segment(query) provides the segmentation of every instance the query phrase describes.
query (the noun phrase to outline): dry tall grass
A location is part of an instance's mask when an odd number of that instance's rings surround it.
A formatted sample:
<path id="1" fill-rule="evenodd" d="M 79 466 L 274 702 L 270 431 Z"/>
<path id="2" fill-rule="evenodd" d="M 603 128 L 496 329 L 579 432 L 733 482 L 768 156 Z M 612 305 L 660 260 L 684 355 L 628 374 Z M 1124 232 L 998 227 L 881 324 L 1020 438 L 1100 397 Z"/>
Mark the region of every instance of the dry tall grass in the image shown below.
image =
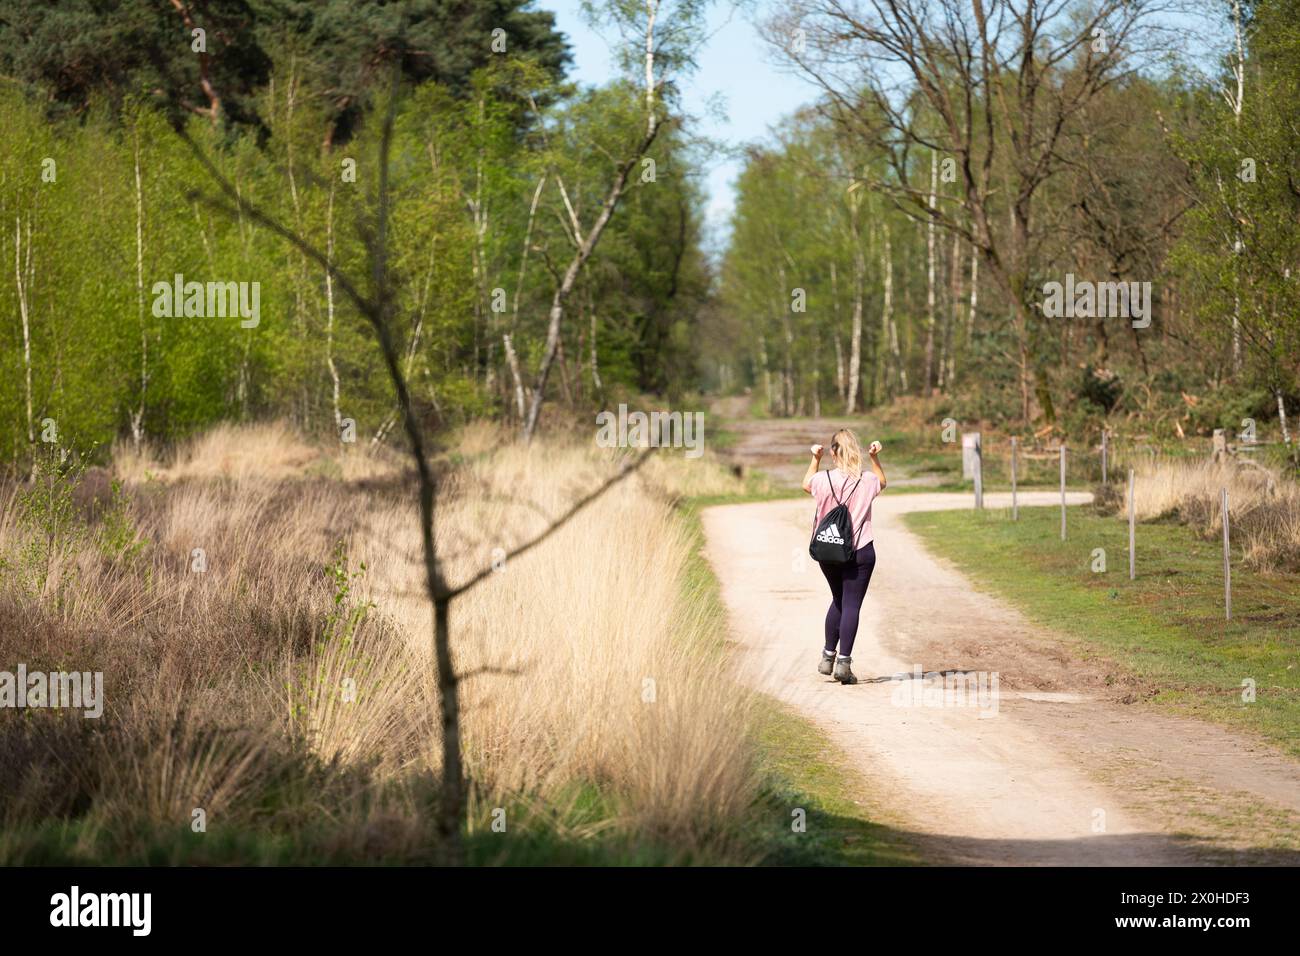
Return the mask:
<path id="1" fill-rule="evenodd" d="M 55 711 L 1 714 L 0 861 L 34 857 L 23 831 L 73 821 L 88 857 L 129 853 L 142 832 L 178 834 L 163 853 L 174 860 L 205 858 L 189 827 L 195 807 L 206 811 L 209 829 L 233 838 L 244 830 L 308 840 L 328 859 L 436 859 L 428 810 L 439 750 L 436 691 L 430 677 L 430 609 L 423 595 L 415 506 L 399 464 L 326 456 L 281 426 L 222 427 L 188 445 L 169 464 L 120 448 L 116 466 L 127 480 L 129 525 L 142 543 L 129 548 L 99 533 L 95 518 L 61 548 L 42 550 L 43 531 L 11 488 L 0 499 L 0 666 L 104 671 L 106 712 L 98 722 Z M 622 483 L 535 551 L 506 564 L 452 606 L 453 643 L 463 686 L 465 751 L 474 790 L 472 829 L 483 832 L 495 807 L 508 808 L 507 834 L 549 828 L 577 841 L 599 829 L 658 842 L 688 859 L 738 859 L 737 829 L 756 797 L 747 696 L 724 676 L 718 620 L 683 595 L 683 574 L 690 546 L 669 504 L 676 494 L 735 490 L 737 481 L 708 461 L 667 460 Z M 586 447 L 511 446 L 489 427 L 469 429 L 445 471 L 435 533 L 450 581 L 461 581 L 534 533 L 618 467 L 613 454 Z"/>
<path id="2" fill-rule="evenodd" d="M 1241 543 L 1246 563 L 1256 570 L 1267 571 L 1300 568 L 1300 485 L 1272 470 L 1256 465 L 1230 461 L 1159 459 L 1135 464 L 1134 512 L 1139 521 L 1175 517 L 1208 536 L 1222 534 L 1221 489 L 1228 488 L 1230 525 L 1233 539 Z M 1127 517 L 1127 498 L 1121 504 L 1122 513 Z"/>
<path id="3" fill-rule="evenodd" d="M 264 481 L 294 479 L 310 474 L 323 474 L 352 481 L 393 477 L 403 466 L 396 453 L 386 449 L 375 451 L 352 448 L 330 454 L 308 442 L 283 421 L 244 425 L 222 423 L 183 444 L 164 461 L 146 444 L 138 447 L 119 439 L 112 449 L 113 471 L 120 478 L 133 483 L 154 480 L 173 482 L 184 478 Z"/>

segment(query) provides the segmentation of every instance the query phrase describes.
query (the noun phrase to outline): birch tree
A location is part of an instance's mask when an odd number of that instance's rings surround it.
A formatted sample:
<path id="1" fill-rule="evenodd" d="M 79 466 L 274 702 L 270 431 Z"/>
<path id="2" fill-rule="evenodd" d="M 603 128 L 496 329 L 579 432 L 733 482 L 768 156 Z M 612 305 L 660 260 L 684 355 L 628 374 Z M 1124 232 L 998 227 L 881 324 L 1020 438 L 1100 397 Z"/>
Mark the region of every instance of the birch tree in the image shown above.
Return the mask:
<path id="1" fill-rule="evenodd" d="M 590 223 L 583 223 L 559 183 L 576 245 L 554 288 L 547 317 L 545 342 L 522 431 L 524 441 L 530 441 L 536 430 L 550 373 L 560 347 L 562 325 L 569 301 L 582 270 L 592 256 L 619 203 L 632 185 L 632 174 L 652 148 L 665 117 L 664 90 L 670 79 L 693 69 L 696 49 L 707 39 L 703 26 L 707 0 L 612 0 L 601 6 L 584 2 L 584 9 L 595 22 L 612 24 L 622 36 L 621 58 L 625 68 L 639 72 L 640 94 L 644 112 L 641 131 L 614 163 L 611 179 Z"/>

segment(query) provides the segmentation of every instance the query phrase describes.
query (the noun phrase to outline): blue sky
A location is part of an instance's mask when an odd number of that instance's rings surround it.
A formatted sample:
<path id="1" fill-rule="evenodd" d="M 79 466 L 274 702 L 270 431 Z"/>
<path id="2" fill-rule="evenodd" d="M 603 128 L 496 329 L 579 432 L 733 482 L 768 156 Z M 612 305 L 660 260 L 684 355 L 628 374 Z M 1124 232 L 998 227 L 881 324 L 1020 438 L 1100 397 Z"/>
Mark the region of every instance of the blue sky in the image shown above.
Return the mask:
<path id="1" fill-rule="evenodd" d="M 724 3 L 715 5 L 710 12 L 710 38 L 699 59 L 699 69 L 682 85 L 683 107 L 697 119 L 692 128 L 700 134 L 733 146 L 766 139 L 768 129 L 784 116 L 816 97 L 815 88 L 808 82 L 778 70 L 756 30 L 755 19 L 766 15 L 765 4 L 741 12 Z M 592 30 L 581 16 L 579 0 L 537 0 L 536 7 L 555 12 L 559 29 L 568 36 L 575 62 L 570 75 L 579 82 L 594 85 L 604 83 L 616 73 L 610 46 L 619 39 L 612 32 L 606 37 Z M 704 182 L 708 195 L 706 218 L 710 241 L 715 248 L 721 243 L 734 202 L 734 181 L 743 164 L 738 160 L 720 156 L 710 165 Z"/>

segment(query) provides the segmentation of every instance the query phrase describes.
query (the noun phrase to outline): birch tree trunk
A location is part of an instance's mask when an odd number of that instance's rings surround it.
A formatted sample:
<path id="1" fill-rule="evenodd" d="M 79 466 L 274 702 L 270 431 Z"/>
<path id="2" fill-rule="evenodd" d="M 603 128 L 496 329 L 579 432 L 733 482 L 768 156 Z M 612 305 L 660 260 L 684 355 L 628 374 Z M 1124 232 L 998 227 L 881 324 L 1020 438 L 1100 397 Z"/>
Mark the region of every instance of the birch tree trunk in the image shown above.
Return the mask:
<path id="1" fill-rule="evenodd" d="M 936 313 L 935 281 L 936 253 L 935 222 L 932 214 L 926 225 L 927 265 L 927 316 L 924 352 L 924 376 L 921 393 L 929 395 L 933 383 Z M 936 206 L 937 180 L 937 152 L 931 149 L 931 180 L 928 204 L 932 213 Z"/>
<path id="2" fill-rule="evenodd" d="M 335 305 L 332 270 L 325 269 L 325 281 L 327 316 L 326 361 L 332 384 L 332 406 L 336 435 L 342 434 L 342 419 L 340 405 L 340 381 L 333 355 L 333 341 Z M 327 208 L 327 246 L 326 251 L 327 259 L 332 262 L 334 258 L 333 219 L 333 205 L 334 187 L 331 183 Z"/>
<path id="3" fill-rule="evenodd" d="M 980 256 L 978 250 L 972 246 L 971 253 L 970 284 L 969 305 L 967 317 L 965 338 L 967 350 L 969 350 L 974 334 L 978 297 L 978 269 Z"/>
<path id="4" fill-rule="evenodd" d="M 883 235 L 882 269 L 883 273 L 883 289 L 882 334 L 886 336 L 889 344 L 890 359 L 894 368 L 894 377 L 898 387 L 898 393 L 906 393 L 908 389 L 907 374 L 901 356 L 896 324 L 893 313 L 892 246 L 888 223 L 882 225 Z"/>
<path id="5" fill-rule="evenodd" d="M 792 365 L 793 335 L 791 321 L 792 302 L 789 296 L 789 287 L 784 263 L 778 270 L 778 282 L 781 291 L 778 306 L 782 333 L 783 347 L 781 398 L 781 414 L 787 417 L 795 413 L 794 383 Z"/>
<path id="6" fill-rule="evenodd" d="M 851 324 L 846 415 L 851 415 L 855 412 L 860 383 L 863 304 L 865 277 L 865 260 L 859 228 L 859 200 L 857 194 L 849 198 L 854 262 L 854 286 Z"/>
<path id="7" fill-rule="evenodd" d="M 30 290 L 32 274 L 31 229 L 31 220 L 29 215 L 27 230 L 27 244 L 25 261 L 23 254 L 23 240 L 21 219 L 16 216 L 15 247 L 15 262 L 16 288 L 22 329 L 25 376 L 25 400 L 28 443 L 35 444 L 33 405 L 31 346 L 29 303 L 28 297 Z"/>
<path id="8" fill-rule="evenodd" d="M 503 333 L 503 342 L 506 358 L 513 380 L 517 413 L 520 421 L 524 420 L 526 413 L 526 398 L 517 355 L 513 347 L 510 333 Z"/>
<path id="9" fill-rule="evenodd" d="M 1232 69 L 1236 87 L 1235 96 L 1230 93 L 1224 93 L 1234 116 L 1234 126 L 1239 132 L 1244 102 L 1244 72 L 1245 68 L 1241 8 L 1240 0 L 1233 0 L 1233 18 L 1236 54 Z M 1232 364 L 1234 375 L 1240 374 L 1242 366 L 1242 346 L 1240 316 L 1240 296 L 1236 290 L 1238 266 L 1238 258 L 1243 250 L 1240 226 L 1234 225 L 1234 243 L 1232 252 L 1234 259 L 1234 292 L 1232 326 Z M 1234 201 L 1234 224 L 1239 224 L 1240 214 L 1237 208 L 1239 204 Z M 1234 194 L 1240 190 L 1240 179 L 1234 182 Z"/>
<path id="10" fill-rule="evenodd" d="M 949 389 L 953 386 L 955 375 L 956 336 L 960 326 L 959 316 L 961 295 L 960 285 L 961 279 L 960 256 L 960 234 L 954 234 L 949 267 L 949 301 L 948 308 L 945 312 L 945 325 L 943 339 L 944 367 L 941 371 L 943 380 L 940 384 L 941 389 L 946 384 Z"/>
<path id="11" fill-rule="evenodd" d="M 1292 443 L 1283 393 L 1280 388 L 1275 388 L 1275 395 L 1283 441 L 1291 453 L 1293 461 L 1300 460 L 1296 446 Z"/>
<path id="12" fill-rule="evenodd" d="M 833 260 L 830 264 L 830 275 L 832 294 L 833 324 L 833 334 L 836 362 L 836 390 L 842 404 L 847 404 L 847 383 L 845 361 L 840 329 L 840 306 L 838 294 L 836 265 Z"/>
<path id="13" fill-rule="evenodd" d="M 486 239 L 489 220 L 484 198 L 484 150 L 480 145 L 476 157 L 474 198 L 468 203 L 471 209 L 474 234 L 474 243 L 471 250 L 472 270 L 475 286 L 473 364 L 476 369 L 480 363 L 483 343 L 494 338 L 494 329 L 490 327 L 492 312 L 488 301 Z M 484 387 L 490 387 L 491 375 L 491 363 L 484 363 Z M 484 97 L 480 96 L 478 103 L 479 122 L 483 122 L 485 111 Z"/>
<path id="14" fill-rule="evenodd" d="M 647 121 L 647 133 L 652 139 L 657 129 L 657 118 L 655 114 L 655 92 L 656 86 L 654 78 L 655 49 L 654 44 L 655 29 L 660 0 L 644 0 L 647 16 L 644 51 L 644 76 L 643 80 Z"/>
<path id="15" fill-rule="evenodd" d="M 590 314 L 590 369 L 593 387 L 593 394 L 597 396 L 603 395 L 603 384 L 599 372 L 597 341 L 597 314 L 589 291 L 588 294 L 588 310 Z"/>
<path id="16" fill-rule="evenodd" d="M 138 126 L 135 131 L 134 152 L 134 175 L 136 206 L 136 258 L 137 308 L 141 347 L 140 366 L 140 394 L 137 408 L 131 415 L 131 426 L 133 446 L 139 450 L 143 436 L 143 419 L 145 414 L 147 386 L 149 379 L 146 316 L 144 294 L 143 263 L 143 199 Z"/>
<path id="17" fill-rule="evenodd" d="M 574 403 L 574 396 L 570 384 L 569 369 L 565 353 L 563 336 L 561 335 L 557 343 L 556 361 L 560 373 L 561 391 L 566 405 L 572 407 Z"/>
<path id="18" fill-rule="evenodd" d="M 521 376 L 519 362 L 510 337 L 517 328 L 521 293 L 531 246 L 531 241 L 538 205 L 548 175 L 544 173 L 540 176 L 531 201 L 520 258 L 520 263 L 512 303 L 511 333 L 503 333 L 503 343 L 508 368 L 511 375 L 518 417 L 518 421 L 522 424 L 526 415 L 527 392 Z"/>

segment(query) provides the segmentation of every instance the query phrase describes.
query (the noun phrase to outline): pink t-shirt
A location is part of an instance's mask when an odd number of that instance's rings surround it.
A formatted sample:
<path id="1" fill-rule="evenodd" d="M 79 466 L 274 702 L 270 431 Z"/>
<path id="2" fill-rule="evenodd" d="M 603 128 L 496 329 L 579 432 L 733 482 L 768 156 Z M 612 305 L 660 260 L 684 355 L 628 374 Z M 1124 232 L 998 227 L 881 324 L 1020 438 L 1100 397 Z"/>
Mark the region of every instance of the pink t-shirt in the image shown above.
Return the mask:
<path id="1" fill-rule="evenodd" d="M 858 550 L 873 540 L 871 520 L 871 510 L 874 499 L 880 492 L 880 483 L 874 472 L 866 471 L 861 477 L 860 481 L 837 468 L 829 471 L 820 471 L 812 478 L 811 487 L 816 506 L 813 524 L 813 530 L 830 511 L 837 506 L 836 499 L 848 506 L 854 529 L 854 551 Z"/>

